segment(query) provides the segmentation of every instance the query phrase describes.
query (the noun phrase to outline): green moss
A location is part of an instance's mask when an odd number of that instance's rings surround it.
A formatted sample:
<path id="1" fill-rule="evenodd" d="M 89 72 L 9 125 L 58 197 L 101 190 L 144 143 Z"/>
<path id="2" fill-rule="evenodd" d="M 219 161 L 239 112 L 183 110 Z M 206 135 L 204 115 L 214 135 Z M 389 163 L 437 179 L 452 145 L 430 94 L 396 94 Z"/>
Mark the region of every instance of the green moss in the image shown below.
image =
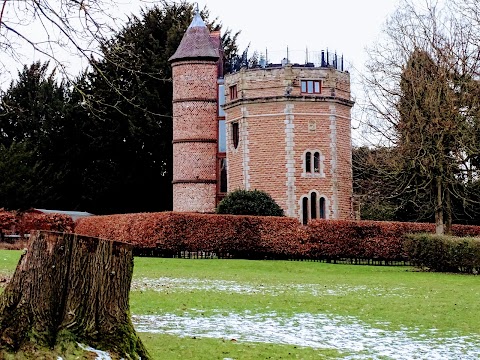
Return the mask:
<path id="1" fill-rule="evenodd" d="M 78 346 L 76 342 L 63 342 L 53 349 L 47 347 L 27 346 L 23 349 L 15 353 L 4 351 L 6 350 L 0 351 L 0 358 L 7 360 L 57 360 L 59 356 L 64 360 L 94 360 L 97 356 L 95 353 L 83 350 Z"/>

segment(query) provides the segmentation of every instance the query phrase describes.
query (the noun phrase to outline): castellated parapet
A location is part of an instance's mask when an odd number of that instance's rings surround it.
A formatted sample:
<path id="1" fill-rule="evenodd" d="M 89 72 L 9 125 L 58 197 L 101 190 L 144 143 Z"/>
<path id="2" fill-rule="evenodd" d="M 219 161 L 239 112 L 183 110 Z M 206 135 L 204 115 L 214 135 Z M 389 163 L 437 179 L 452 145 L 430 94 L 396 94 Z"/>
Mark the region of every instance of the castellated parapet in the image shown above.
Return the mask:
<path id="1" fill-rule="evenodd" d="M 284 210 L 287 216 L 298 218 L 305 223 L 312 218 L 339 219 L 352 219 L 351 119 L 350 110 L 354 103 L 350 97 L 350 74 L 331 67 L 312 67 L 287 64 L 283 66 L 247 69 L 225 76 L 225 115 L 227 126 L 228 191 L 239 189 L 258 189 L 268 192 Z"/>

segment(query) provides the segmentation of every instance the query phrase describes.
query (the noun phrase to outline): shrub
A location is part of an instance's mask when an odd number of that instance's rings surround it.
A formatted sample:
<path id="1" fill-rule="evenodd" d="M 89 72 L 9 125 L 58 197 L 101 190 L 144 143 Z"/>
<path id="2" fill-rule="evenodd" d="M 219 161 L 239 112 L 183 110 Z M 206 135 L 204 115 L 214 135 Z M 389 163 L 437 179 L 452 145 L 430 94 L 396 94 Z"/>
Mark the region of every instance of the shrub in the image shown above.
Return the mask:
<path id="1" fill-rule="evenodd" d="M 157 243 L 163 236 L 162 234 L 164 226 L 168 223 L 168 217 L 170 213 L 144 213 L 122 214 L 98 216 L 91 216 L 77 219 L 75 225 L 75 233 L 88 236 L 126 242 L 132 244 L 138 248 L 155 248 Z"/>
<path id="2" fill-rule="evenodd" d="M 329 220 L 313 220 L 306 228 L 307 235 L 305 248 L 307 252 L 305 256 L 316 259 L 341 259 L 362 260 L 387 261 L 406 261 L 407 257 L 403 248 L 406 233 L 414 233 L 431 231 L 435 231 L 434 224 L 369 221 Z"/>
<path id="3" fill-rule="evenodd" d="M 411 263 L 416 266 L 423 268 L 427 268 L 434 271 L 453 272 L 476 273 L 480 270 L 480 239 L 468 237 L 462 238 L 458 237 L 424 233 L 420 234 L 409 234 L 404 244 L 405 251 Z"/>
<path id="4" fill-rule="evenodd" d="M 267 216 L 284 216 L 284 212 L 276 202 L 272 199 L 270 195 L 265 192 L 257 190 L 235 190 L 227 195 L 219 204 L 216 212 L 219 214 L 244 215 Z"/>
<path id="5" fill-rule="evenodd" d="M 71 217 L 67 215 L 54 213 L 48 214 L 41 213 L 37 212 L 26 212 L 19 215 L 19 220 L 17 229 L 18 233 L 22 235 L 30 233 L 33 230 L 42 230 L 62 232 L 73 232 L 74 228 L 74 222 Z"/>
<path id="6" fill-rule="evenodd" d="M 20 212 L 10 211 L 6 211 L 0 208 L 0 232 L 4 231 L 21 235 L 27 234 L 34 230 L 44 230 L 64 232 L 72 232 L 74 228 L 74 222 L 70 216 L 66 215 L 53 213 L 51 214 L 45 214 L 35 211 Z"/>
<path id="7" fill-rule="evenodd" d="M 10 232 L 14 230 L 17 223 L 17 219 L 15 213 L 7 211 L 6 211 L 2 208 L 0 208 L 0 233 L 4 231 Z"/>
<path id="8" fill-rule="evenodd" d="M 21 249 L 26 247 L 27 241 L 25 234 L 29 234 L 32 230 L 43 230 L 63 232 L 73 232 L 74 228 L 74 223 L 71 217 L 63 214 L 46 214 L 36 211 L 19 212 L 13 211 L 6 211 L 0 208 L 0 246 L 4 249 Z M 15 235 L 14 237 L 6 236 L 7 235 Z"/>

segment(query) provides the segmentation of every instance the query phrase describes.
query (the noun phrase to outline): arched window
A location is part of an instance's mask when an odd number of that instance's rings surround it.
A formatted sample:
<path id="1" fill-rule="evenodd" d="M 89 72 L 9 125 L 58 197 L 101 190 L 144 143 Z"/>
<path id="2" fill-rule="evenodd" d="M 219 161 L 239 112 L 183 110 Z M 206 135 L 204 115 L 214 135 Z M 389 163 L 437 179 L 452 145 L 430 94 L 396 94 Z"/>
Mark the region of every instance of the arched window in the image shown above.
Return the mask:
<path id="1" fill-rule="evenodd" d="M 316 192 L 312 192 L 310 196 L 311 196 L 310 201 L 310 218 L 312 219 L 316 219 L 317 217 L 317 196 Z"/>
<path id="2" fill-rule="evenodd" d="M 307 224 L 309 216 L 308 217 L 309 212 L 308 205 L 308 199 L 307 197 L 303 197 L 302 200 L 302 222 L 305 226 Z"/>
<path id="3" fill-rule="evenodd" d="M 219 192 L 224 193 L 228 192 L 227 191 L 227 163 L 226 158 L 220 158 L 219 161 L 219 170 L 220 174 L 219 179 Z"/>
<path id="4" fill-rule="evenodd" d="M 319 214 L 321 219 L 325 219 L 326 217 L 326 210 L 325 206 L 326 206 L 325 202 L 325 198 L 324 197 L 320 197 L 319 202 L 319 210 L 320 214 Z"/>
<path id="5" fill-rule="evenodd" d="M 306 152 L 305 157 L 305 172 L 307 173 L 311 173 L 311 154 L 310 152 Z"/>
<path id="6" fill-rule="evenodd" d="M 238 122 L 234 122 L 233 124 L 232 122 L 232 139 L 234 148 L 237 149 L 239 142 L 239 124 Z"/>
<path id="7" fill-rule="evenodd" d="M 319 195 L 316 190 L 312 190 L 308 194 L 301 196 L 301 220 L 304 225 L 308 223 L 309 220 L 316 219 L 327 219 L 327 201 L 325 197 Z"/>
<path id="8" fill-rule="evenodd" d="M 318 150 L 310 151 L 312 150 L 307 150 L 304 154 L 304 172 L 305 174 L 309 174 L 317 176 L 322 176 L 323 174 L 323 158 L 320 151 Z"/>
<path id="9" fill-rule="evenodd" d="M 313 172 L 316 173 L 320 173 L 320 154 L 319 152 L 315 152 L 314 154 L 313 161 Z"/>

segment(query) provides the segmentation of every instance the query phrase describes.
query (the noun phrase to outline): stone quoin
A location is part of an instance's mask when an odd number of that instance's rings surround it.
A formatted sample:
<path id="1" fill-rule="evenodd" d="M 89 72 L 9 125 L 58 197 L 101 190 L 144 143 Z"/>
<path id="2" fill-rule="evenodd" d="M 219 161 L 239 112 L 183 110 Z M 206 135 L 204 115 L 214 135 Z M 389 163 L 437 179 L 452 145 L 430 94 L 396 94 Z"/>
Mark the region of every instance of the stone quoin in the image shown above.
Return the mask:
<path id="1" fill-rule="evenodd" d="M 193 20 L 175 53 L 171 58 L 173 83 L 173 211 L 214 212 L 217 203 L 229 192 L 237 189 L 262 190 L 271 195 L 289 217 L 294 217 L 305 223 L 314 218 L 337 219 L 352 219 L 351 112 L 350 76 L 337 61 L 322 60 L 320 66 L 309 63 L 302 65 L 289 63 L 287 59 L 280 64 L 264 64 L 223 74 L 223 54 L 219 32 L 209 32 L 197 9 Z"/>

